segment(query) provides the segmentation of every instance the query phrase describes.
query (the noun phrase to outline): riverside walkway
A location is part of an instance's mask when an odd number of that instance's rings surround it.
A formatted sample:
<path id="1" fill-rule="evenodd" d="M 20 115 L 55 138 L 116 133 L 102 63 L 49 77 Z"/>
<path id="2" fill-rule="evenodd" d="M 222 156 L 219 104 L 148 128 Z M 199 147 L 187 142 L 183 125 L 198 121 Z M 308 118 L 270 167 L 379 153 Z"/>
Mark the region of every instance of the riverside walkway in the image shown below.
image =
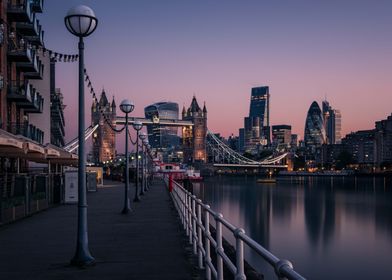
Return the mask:
<path id="1" fill-rule="evenodd" d="M 75 251 L 77 226 L 77 205 L 62 205 L 11 224 L 0 227 L 0 279 L 38 279 L 42 280 L 51 279 L 154 279 L 200 279 L 199 272 L 195 267 L 193 258 L 187 247 L 185 235 L 172 202 L 163 182 L 155 181 L 140 203 L 131 203 L 132 212 L 127 215 L 120 214 L 123 204 L 123 197 L 124 187 L 123 183 L 107 181 L 104 187 L 98 189 L 98 192 L 87 194 L 88 204 L 89 244 L 90 251 L 96 260 L 96 265 L 88 268 L 79 268 L 68 265 Z M 134 187 L 129 194 L 133 197 Z"/>

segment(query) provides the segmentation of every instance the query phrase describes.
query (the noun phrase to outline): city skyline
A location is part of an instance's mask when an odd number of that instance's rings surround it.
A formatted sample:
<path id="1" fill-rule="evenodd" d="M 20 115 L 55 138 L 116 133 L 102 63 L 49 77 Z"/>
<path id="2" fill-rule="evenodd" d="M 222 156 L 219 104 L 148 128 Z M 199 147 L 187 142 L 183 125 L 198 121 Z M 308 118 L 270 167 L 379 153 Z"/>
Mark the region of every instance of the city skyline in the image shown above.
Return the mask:
<path id="1" fill-rule="evenodd" d="M 269 86 L 271 98 L 271 125 L 287 124 L 292 126 L 292 131 L 303 138 L 305 121 L 307 110 L 313 101 L 320 103 L 325 98 L 342 113 L 342 135 L 357 130 L 374 128 L 374 122 L 390 115 L 392 102 L 388 96 L 392 87 L 388 79 L 391 75 L 392 41 L 391 20 L 392 3 L 380 2 L 376 5 L 360 1 L 317 3 L 303 1 L 282 5 L 252 1 L 240 4 L 233 1 L 215 2 L 200 1 L 191 3 L 179 1 L 158 2 L 113 1 L 109 2 L 82 1 L 94 9 L 99 20 L 97 31 L 86 42 L 86 67 L 97 91 L 104 87 L 110 100 L 114 93 L 117 103 L 127 97 L 135 103 L 134 116 L 143 116 L 143 108 L 149 104 L 164 100 L 176 102 L 181 106 L 188 106 L 194 93 L 200 102 L 206 101 L 209 110 L 208 123 L 209 129 L 226 137 L 232 133 L 236 136 L 249 109 L 249 94 L 252 87 Z M 61 53 L 76 54 L 75 39 L 66 30 L 63 19 L 69 8 L 81 2 L 73 0 L 59 3 L 45 2 L 45 12 L 38 17 L 45 30 L 45 47 Z M 75 116 L 77 85 L 77 63 L 57 63 L 57 87 L 61 88 L 64 95 L 67 140 L 75 137 L 77 128 L 69 124 L 77 122 Z M 92 106 L 86 91 L 86 106 Z M 87 124 L 91 117 L 86 116 Z"/>

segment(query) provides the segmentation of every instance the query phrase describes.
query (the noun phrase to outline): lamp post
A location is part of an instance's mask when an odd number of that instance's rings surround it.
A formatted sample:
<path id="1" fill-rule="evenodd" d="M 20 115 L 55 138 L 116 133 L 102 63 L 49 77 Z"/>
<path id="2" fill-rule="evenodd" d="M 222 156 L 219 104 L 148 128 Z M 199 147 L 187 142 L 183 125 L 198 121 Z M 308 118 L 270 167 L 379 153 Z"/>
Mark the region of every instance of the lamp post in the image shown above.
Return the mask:
<path id="1" fill-rule="evenodd" d="M 146 190 L 149 190 L 150 186 L 150 181 L 152 173 L 151 167 L 152 163 L 151 161 L 152 161 L 151 147 L 149 143 L 147 146 L 147 153 L 149 157 L 148 156 L 147 169 L 148 167 L 147 172 L 148 170 L 147 176 L 148 174 L 147 179 Z"/>
<path id="2" fill-rule="evenodd" d="M 145 148 L 145 143 L 147 135 L 143 132 L 141 132 L 139 136 L 139 137 L 142 142 L 141 149 L 142 147 L 142 164 L 141 162 L 142 170 L 142 177 L 140 191 L 140 195 L 144 195 L 145 189 L 144 185 L 145 185 L 145 166 L 145 152 L 144 154 Z"/>
<path id="3" fill-rule="evenodd" d="M 144 149 L 144 178 L 143 191 L 146 192 L 147 192 L 147 154 L 148 144 L 149 142 L 147 138 L 146 137 L 143 141 Z"/>
<path id="4" fill-rule="evenodd" d="M 133 124 L 133 126 L 137 133 L 136 138 L 136 172 L 135 191 L 134 202 L 139 202 L 140 200 L 138 191 L 139 183 L 139 132 L 142 128 L 143 124 L 139 121 L 135 121 Z"/>
<path id="5" fill-rule="evenodd" d="M 84 73 L 84 46 L 83 37 L 86 37 L 93 33 L 97 26 L 98 22 L 92 9 L 84 5 L 80 5 L 70 9 L 64 19 L 66 27 L 68 31 L 79 38 L 78 48 L 79 52 L 79 87 L 78 122 L 78 136 L 79 140 L 78 161 L 78 220 L 77 243 L 76 251 L 75 255 L 71 261 L 71 264 L 79 266 L 91 265 L 95 263 L 95 259 L 91 255 L 88 248 L 88 237 L 87 214 L 86 184 L 85 163 L 85 152 L 84 148 L 85 144 L 84 134 L 85 130 L 84 117 L 84 81 L 83 77 Z"/>
<path id="6" fill-rule="evenodd" d="M 124 198 L 124 205 L 123 209 L 121 213 L 123 214 L 127 214 L 130 210 L 130 202 L 128 193 L 129 187 L 129 161 L 128 140 L 128 114 L 132 112 L 134 109 L 134 105 L 130 100 L 126 99 L 121 102 L 120 107 L 121 111 L 125 113 L 126 114 L 125 121 L 125 154 L 126 158 L 125 169 L 125 177 Z"/>

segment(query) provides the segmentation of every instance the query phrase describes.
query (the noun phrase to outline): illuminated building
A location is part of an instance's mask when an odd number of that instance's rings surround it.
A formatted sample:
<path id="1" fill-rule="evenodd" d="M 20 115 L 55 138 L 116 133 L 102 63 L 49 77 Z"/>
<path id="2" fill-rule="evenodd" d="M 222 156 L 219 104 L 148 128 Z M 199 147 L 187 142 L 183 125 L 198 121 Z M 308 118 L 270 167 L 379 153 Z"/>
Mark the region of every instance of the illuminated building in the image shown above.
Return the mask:
<path id="1" fill-rule="evenodd" d="M 377 162 L 379 166 L 384 165 L 392 166 L 392 113 L 387 119 L 375 122 L 375 136 L 377 147 L 376 154 L 377 152 Z"/>
<path id="2" fill-rule="evenodd" d="M 178 128 L 173 126 L 163 126 L 159 125 L 159 120 L 178 120 L 179 112 L 178 104 L 173 102 L 159 102 L 148 106 L 144 108 L 145 113 L 145 117 L 152 120 L 153 124 L 147 125 L 148 138 L 150 145 L 154 148 L 164 149 L 174 148 L 179 145 L 179 137 L 177 136 Z"/>
<path id="3" fill-rule="evenodd" d="M 324 121 L 324 125 L 326 133 L 326 143 L 329 144 L 340 144 L 341 142 L 341 114 L 340 110 L 333 109 L 329 104 L 330 103 L 326 100 L 322 102 L 322 106 Z"/>
<path id="4" fill-rule="evenodd" d="M 115 127 L 116 113 L 116 105 L 113 97 L 111 104 L 107 99 L 105 91 L 103 89 L 100 99 L 98 103 L 94 100 L 91 109 L 91 115 L 92 125 L 100 124 L 98 128 L 93 134 L 92 140 L 93 144 L 92 151 L 92 160 L 94 164 L 100 164 L 106 161 L 113 160 L 115 157 L 115 132 L 111 128 L 109 124 L 105 121 L 104 114 L 108 122 L 110 122 L 113 127 Z M 99 112 L 101 108 L 102 112 Z"/>
<path id="5" fill-rule="evenodd" d="M 258 150 L 260 146 L 265 146 L 271 144 L 270 137 L 269 110 L 270 97 L 269 92 L 269 86 L 263 86 L 259 87 L 252 88 L 251 93 L 249 116 L 244 118 L 244 145 L 246 151 L 254 153 Z"/>
<path id="6" fill-rule="evenodd" d="M 315 152 L 317 148 L 321 147 L 321 145 L 325 143 L 326 135 L 324 127 L 323 119 L 321 111 L 318 104 L 315 100 L 311 105 L 308 111 L 305 123 L 305 127 L 304 138 L 306 148 L 311 152 Z"/>
<path id="7" fill-rule="evenodd" d="M 275 149 L 284 150 L 290 147 L 291 141 L 291 126 L 289 125 L 276 125 L 272 126 L 272 142 L 273 146 Z"/>
<path id="8" fill-rule="evenodd" d="M 182 144 L 184 153 L 184 163 L 206 162 L 207 158 L 206 151 L 206 145 L 207 123 L 207 110 L 205 104 L 202 110 L 198 104 L 195 96 L 194 95 L 190 106 L 186 111 L 183 107 L 182 115 L 182 119 L 186 121 L 192 121 L 195 126 L 183 127 L 182 132 L 182 136 L 183 140 Z"/>

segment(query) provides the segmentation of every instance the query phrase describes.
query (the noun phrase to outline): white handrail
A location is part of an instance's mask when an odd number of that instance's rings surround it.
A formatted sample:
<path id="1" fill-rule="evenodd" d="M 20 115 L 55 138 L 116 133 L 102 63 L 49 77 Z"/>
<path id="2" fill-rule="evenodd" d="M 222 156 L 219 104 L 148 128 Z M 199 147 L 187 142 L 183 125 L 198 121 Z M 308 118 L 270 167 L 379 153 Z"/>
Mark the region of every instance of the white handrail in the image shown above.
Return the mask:
<path id="1" fill-rule="evenodd" d="M 295 271 L 292 264 L 287 260 L 283 260 L 278 258 L 247 235 L 242 228 L 237 228 L 225 219 L 222 214 L 211 210 L 209 205 L 203 204 L 201 200 L 186 190 L 177 181 L 172 181 L 173 186 L 170 194 L 178 212 L 186 234 L 189 238 L 189 243 L 192 244 L 194 253 L 198 258 L 198 264 L 200 269 L 205 268 L 205 273 L 206 279 L 217 279 L 224 280 L 223 269 L 224 264 L 234 276 L 236 280 L 246 280 L 244 265 L 244 243 L 270 264 L 274 269 L 275 273 L 279 279 L 284 278 L 291 280 L 304 280 L 305 278 Z M 235 251 L 236 251 L 235 264 L 231 261 L 228 255 L 224 252 L 223 243 L 222 225 L 232 233 L 235 239 Z M 210 217 L 214 218 L 216 235 L 215 240 L 210 233 Z M 211 253 L 215 252 L 216 264 L 212 263 Z M 167 177 L 165 179 L 166 183 L 170 184 Z"/>

